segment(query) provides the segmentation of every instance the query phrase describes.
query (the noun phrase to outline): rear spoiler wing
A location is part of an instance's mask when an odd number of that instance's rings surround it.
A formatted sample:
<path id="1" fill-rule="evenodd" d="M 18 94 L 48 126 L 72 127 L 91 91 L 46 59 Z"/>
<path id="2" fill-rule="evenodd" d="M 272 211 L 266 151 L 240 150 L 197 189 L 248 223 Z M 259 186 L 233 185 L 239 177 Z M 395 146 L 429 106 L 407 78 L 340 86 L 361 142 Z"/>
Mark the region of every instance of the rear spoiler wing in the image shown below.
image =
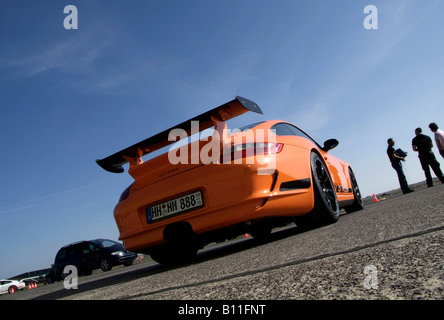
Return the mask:
<path id="1" fill-rule="evenodd" d="M 261 114 L 264 114 L 257 104 L 252 101 L 238 96 L 235 99 L 184 122 L 144 140 L 105 158 L 96 160 L 96 163 L 105 170 L 114 173 L 120 173 L 124 172 L 123 165 L 129 162 L 131 166 L 143 163 L 141 157 L 176 142 L 168 140 L 170 132 L 175 129 L 183 129 L 189 136 L 193 129 L 193 134 L 197 129 L 192 127 L 192 121 L 197 121 L 199 124 L 199 132 L 214 126 L 217 131 L 223 130 L 226 121 L 249 111 Z"/>

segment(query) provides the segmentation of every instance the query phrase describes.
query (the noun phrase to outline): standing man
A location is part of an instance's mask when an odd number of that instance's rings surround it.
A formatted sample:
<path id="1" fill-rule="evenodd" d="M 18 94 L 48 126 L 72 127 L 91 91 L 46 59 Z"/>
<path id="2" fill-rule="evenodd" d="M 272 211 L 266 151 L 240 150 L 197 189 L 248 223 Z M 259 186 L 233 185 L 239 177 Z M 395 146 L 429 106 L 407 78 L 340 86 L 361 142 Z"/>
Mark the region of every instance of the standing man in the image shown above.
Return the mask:
<path id="1" fill-rule="evenodd" d="M 387 152 L 387 154 L 390 160 L 392 166 L 395 170 L 397 172 L 398 178 L 402 192 L 405 194 L 415 191 L 410 188 L 408 184 L 405 176 L 403 170 L 401 161 L 405 161 L 405 158 L 398 155 L 397 155 L 395 150 L 393 147 L 395 144 L 394 140 L 390 137 L 387 141 L 388 145 Z"/>
<path id="2" fill-rule="evenodd" d="M 431 149 L 432 149 L 433 145 L 431 138 L 429 136 L 422 134 L 422 129 L 418 127 L 415 131 L 415 137 L 412 141 L 412 147 L 415 152 L 418 152 L 418 156 L 426 177 L 427 187 L 433 187 L 433 181 L 431 175 L 429 166 L 432 168 L 435 174 L 443 184 L 444 182 L 444 177 L 442 172 L 440 168 L 440 165 Z"/>
<path id="3" fill-rule="evenodd" d="M 431 123 L 430 122 L 429 127 L 434 134 L 436 144 L 440 154 L 444 159 L 444 131 L 440 130 L 437 125 L 436 123 Z"/>

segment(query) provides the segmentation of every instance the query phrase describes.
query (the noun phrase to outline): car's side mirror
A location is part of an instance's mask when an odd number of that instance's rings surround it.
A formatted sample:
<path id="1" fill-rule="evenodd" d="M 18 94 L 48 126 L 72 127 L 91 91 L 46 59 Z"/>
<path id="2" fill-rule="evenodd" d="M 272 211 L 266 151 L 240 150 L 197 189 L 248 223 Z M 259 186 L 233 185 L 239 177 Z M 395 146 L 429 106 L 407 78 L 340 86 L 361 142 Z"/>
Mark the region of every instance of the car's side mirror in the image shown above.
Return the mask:
<path id="1" fill-rule="evenodd" d="M 334 139 L 329 139 L 324 142 L 324 147 L 323 145 L 322 150 L 326 152 L 338 146 L 339 142 L 338 140 Z"/>

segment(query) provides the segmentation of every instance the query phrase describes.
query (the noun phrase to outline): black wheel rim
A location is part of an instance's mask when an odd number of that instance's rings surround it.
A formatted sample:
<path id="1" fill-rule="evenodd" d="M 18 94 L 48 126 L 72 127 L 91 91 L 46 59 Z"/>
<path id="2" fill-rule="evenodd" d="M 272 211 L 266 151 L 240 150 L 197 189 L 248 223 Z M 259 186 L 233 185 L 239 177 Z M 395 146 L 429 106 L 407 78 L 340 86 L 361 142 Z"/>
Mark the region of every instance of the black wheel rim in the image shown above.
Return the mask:
<path id="1" fill-rule="evenodd" d="M 360 203 L 362 204 L 362 198 L 358 184 L 353 172 L 350 168 L 350 178 L 353 190 L 354 196 L 355 194 L 355 199 Z"/>
<path id="2" fill-rule="evenodd" d="M 102 260 L 101 264 L 101 268 L 103 271 L 107 271 L 109 269 L 110 265 L 108 261 L 106 260 Z"/>
<path id="3" fill-rule="evenodd" d="M 338 208 L 335 190 L 331 180 L 327 171 L 324 165 L 320 159 L 316 158 L 315 167 L 316 172 L 322 195 L 326 203 L 330 209 L 334 212 L 336 212 Z"/>

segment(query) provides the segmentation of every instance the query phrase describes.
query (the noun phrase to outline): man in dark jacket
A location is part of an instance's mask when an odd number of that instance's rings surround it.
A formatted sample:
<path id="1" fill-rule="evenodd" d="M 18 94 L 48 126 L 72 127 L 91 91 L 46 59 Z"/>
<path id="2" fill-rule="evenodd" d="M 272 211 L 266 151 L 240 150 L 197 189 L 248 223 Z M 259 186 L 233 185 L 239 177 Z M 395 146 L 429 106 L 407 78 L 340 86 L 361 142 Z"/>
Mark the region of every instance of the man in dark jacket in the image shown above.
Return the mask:
<path id="1" fill-rule="evenodd" d="M 404 173 L 403 170 L 401 161 L 404 161 L 405 158 L 398 155 L 393 147 L 395 144 L 394 140 L 390 137 L 387 141 L 388 144 L 387 153 L 388 156 L 392 166 L 395 170 L 397 172 L 398 178 L 403 195 L 414 191 L 410 188 L 408 184 Z"/>
<path id="2" fill-rule="evenodd" d="M 427 187 L 433 187 L 433 181 L 431 176 L 430 167 L 431 167 L 435 174 L 443 184 L 444 182 L 444 177 L 442 171 L 441 171 L 439 162 L 436 159 L 434 154 L 432 150 L 433 144 L 431 139 L 429 136 L 422 134 L 422 129 L 418 127 L 415 131 L 415 136 L 412 141 L 412 147 L 415 152 L 418 152 L 418 156 L 426 177 Z"/>

